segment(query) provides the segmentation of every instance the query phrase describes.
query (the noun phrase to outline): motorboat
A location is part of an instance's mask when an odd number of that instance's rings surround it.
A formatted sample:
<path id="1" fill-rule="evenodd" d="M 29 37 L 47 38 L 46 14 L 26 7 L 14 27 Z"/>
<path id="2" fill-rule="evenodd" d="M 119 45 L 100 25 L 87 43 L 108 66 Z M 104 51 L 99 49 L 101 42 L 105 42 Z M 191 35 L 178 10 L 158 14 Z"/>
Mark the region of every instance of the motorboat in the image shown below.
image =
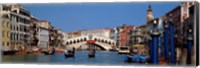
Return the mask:
<path id="1" fill-rule="evenodd" d="M 118 53 L 121 54 L 129 54 L 130 52 L 129 48 L 126 46 L 121 46 L 123 47 L 119 47 Z"/>

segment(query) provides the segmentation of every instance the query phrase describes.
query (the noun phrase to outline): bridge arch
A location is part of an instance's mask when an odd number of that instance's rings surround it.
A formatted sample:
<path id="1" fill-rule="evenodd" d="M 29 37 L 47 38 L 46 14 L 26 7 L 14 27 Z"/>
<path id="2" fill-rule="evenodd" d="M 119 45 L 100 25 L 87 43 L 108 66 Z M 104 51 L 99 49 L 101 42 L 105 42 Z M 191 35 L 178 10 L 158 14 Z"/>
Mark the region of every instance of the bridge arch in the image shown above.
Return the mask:
<path id="1" fill-rule="evenodd" d="M 103 49 L 108 50 L 112 48 L 112 46 L 117 46 L 115 45 L 116 41 L 108 38 L 100 37 L 94 35 L 92 39 L 91 37 L 91 40 L 95 40 L 95 44 L 99 46 L 100 47 L 105 48 Z M 76 48 L 80 46 L 81 45 L 83 45 L 87 43 L 87 40 L 90 40 L 88 38 L 90 37 L 87 36 L 82 36 L 73 38 L 65 40 L 64 39 L 64 44 L 66 44 L 66 47 L 75 47 Z"/>

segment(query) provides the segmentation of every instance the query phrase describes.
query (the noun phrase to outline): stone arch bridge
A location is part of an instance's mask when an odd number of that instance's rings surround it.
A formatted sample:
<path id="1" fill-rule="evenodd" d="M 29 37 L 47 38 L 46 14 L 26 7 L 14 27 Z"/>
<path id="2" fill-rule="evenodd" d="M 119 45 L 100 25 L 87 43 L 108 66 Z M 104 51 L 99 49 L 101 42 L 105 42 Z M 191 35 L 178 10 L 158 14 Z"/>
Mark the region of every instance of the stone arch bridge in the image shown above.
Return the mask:
<path id="1" fill-rule="evenodd" d="M 67 40 L 64 41 L 64 45 L 65 44 L 67 48 L 78 48 L 82 45 L 87 44 L 87 41 L 90 40 L 94 40 L 95 41 L 95 45 L 96 44 L 105 50 L 109 50 L 112 49 L 113 46 L 116 46 L 116 41 L 112 39 L 101 37 L 100 37 L 93 35 L 92 38 L 89 38 L 89 35 L 85 35 L 87 36 L 81 36 L 73 38 L 71 38 Z"/>

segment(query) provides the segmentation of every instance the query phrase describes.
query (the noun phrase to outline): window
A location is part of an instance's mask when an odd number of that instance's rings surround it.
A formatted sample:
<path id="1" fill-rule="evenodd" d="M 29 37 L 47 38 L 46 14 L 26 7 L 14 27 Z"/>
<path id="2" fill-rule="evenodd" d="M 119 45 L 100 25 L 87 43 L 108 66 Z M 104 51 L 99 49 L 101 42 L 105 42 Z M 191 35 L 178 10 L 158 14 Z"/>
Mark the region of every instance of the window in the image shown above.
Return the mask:
<path id="1" fill-rule="evenodd" d="M 4 25 L 5 21 L 3 21 L 2 26 L 5 27 Z"/>
<path id="2" fill-rule="evenodd" d="M 19 22 L 20 20 L 20 18 L 18 17 L 16 17 L 16 21 Z"/>
<path id="3" fill-rule="evenodd" d="M 12 29 L 12 24 L 10 27 L 11 31 Z"/>
<path id="4" fill-rule="evenodd" d="M 4 37 L 4 30 L 2 33 L 2 37 Z"/>
<path id="5" fill-rule="evenodd" d="M 14 24 L 13 28 L 14 26 L 14 30 L 16 30 L 16 26 Z"/>
<path id="6" fill-rule="evenodd" d="M 9 22 L 7 22 L 7 27 L 9 27 Z"/>
<path id="7" fill-rule="evenodd" d="M 3 11 L 9 11 L 9 7 L 5 6 L 3 6 Z"/>
<path id="8" fill-rule="evenodd" d="M 11 35 L 13 36 L 13 40 L 15 40 L 15 34 Z"/>
<path id="9" fill-rule="evenodd" d="M 9 30 L 7 33 L 7 37 L 9 38 L 10 37 Z"/>
<path id="10" fill-rule="evenodd" d="M 18 26 L 16 26 L 16 30 L 18 30 Z"/>
<path id="11" fill-rule="evenodd" d="M 2 44 L 4 47 L 4 42 Z"/>
<path id="12" fill-rule="evenodd" d="M 9 42 L 7 42 L 7 46 L 9 46 Z"/>
<path id="13" fill-rule="evenodd" d="M 13 34 L 11 32 L 11 40 L 13 40 Z"/>

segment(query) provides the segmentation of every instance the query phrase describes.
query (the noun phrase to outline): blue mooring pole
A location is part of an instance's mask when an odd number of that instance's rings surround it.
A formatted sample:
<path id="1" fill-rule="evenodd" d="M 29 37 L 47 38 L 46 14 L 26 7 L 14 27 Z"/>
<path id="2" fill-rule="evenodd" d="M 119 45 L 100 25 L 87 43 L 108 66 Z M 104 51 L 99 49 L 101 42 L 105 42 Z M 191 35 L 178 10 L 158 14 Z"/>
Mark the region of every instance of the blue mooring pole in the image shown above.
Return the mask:
<path id="1" fill-rule="evenodd" d="M 193 30 L 189 29 L 187 41 L 187 64 L 191 64 L 191 56 L 192 46 L 193 48 L 192 43 L 193 42 L 192 35 L 192 31 Z"/>
<path id="2" fill-rule="evenodd" d="M 150 38 L 148 44 L 149 45 L 149 54 L 150 54 L 150 60 L 152 60 L 152 40 Z M 152 62 L 152 61 L 151 61 Z"/>
<path id="3" fill-rule="evenodd" d="M 165 47 L 164 51 L 165 55 L 164 53 L 165 57 L 165 59 L 168 64 L 169 60 L 168 62 L 169 57 L 169 54 L 168 41 L 169 40 L 168 35 L 169 28 L 168 27 L 168 23 L 169 22 L 165 21 L 164 26 L 164 49 Z"/>
<path id="4" fill-rule="evenodd" d="M 154 28 L 152 32 L 151 30 L 152 43 L 152 63 L 154 64 L 158 64 L 158 57 L 159 59 L 158 54 L 158 40 L 159 42 L 158 38 L 160 34 L 159 30 L 157 28 L 157 22 L 158 21 L 154 20 Z"/>
<path id="5" fill-rule="evenodd" d="M 170 45 L 171 55 L 170 59 L 171 57 L 171 64 L 175 64 L 176 62 L 175 48 L 174 43 L 174 23 L 172 21 L 168 24 L 170 24 Z"/>

